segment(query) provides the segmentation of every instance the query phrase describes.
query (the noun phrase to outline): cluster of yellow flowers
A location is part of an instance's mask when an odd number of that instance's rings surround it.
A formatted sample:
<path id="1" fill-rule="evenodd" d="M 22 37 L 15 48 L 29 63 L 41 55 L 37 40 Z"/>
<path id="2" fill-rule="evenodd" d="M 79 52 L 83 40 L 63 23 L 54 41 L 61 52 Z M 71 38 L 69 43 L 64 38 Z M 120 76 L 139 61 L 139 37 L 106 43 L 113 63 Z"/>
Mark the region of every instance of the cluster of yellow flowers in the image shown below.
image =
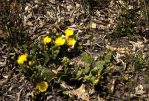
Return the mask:
<path id="1" fill-rule="evenodd" d="M 19 65 L 20 63 L 20 65 L 23 64 L 26 60 L 27 62 L 27 58 L 28 54 L 26 53 L 24 54 L 23 54 L 19 56 L 17 61 Z"/>
<path id="2" fill-rule="evenodd" d="M 74 47 L 76 42 L 76 41 L 72 36 L 74 35 L 74 31 L 71 29 L 67 29 L 63 32 L 66 34 L 62 36 L 55 39 L 54 43 L 56 46 L 60 46 L 66 44 L 72 47 Z M 44 81 L 41 82 L 36 85 L 36 88 L 41 92 L 43 92 L 47 90 L 48 88 L 48 83 Z M 20 65 L 24 64 L 25 61 L 26 63 L 28 56 L 28 54 L 26 53 L 23 54 L 18 57 L 17 63 Z M 43 44 L 45 44 L 45 45 L 50 43 L 52 40 L 53 39 L 48 36 L 47 36 L 43 38 Z M 33 61 L 29 61 L 28 63 L 30 67 L 31 66 L 33 65 Z"/>
<path id="3" fill-rule="evenodd" d="M 76 40 L 70 36 L 73 36 L 74 35 L 74 31 L 71 29 L 67 29 L 64 31 L 65 35 L 66 36 L 62 37 L 64 36 L 56 38 L 55 43 L 56 46 L 60 46 L 65 44 L 66 42 L 67 44 L 68 45 L 74 47 L 74 46 L 76 42 Z M 20 65 L 23 64 L 26 60 L 27 62 L 27 58 L 28 54 L 26 53 L 24 54 L 23 54 L 19 56 L 17 61 L 19 65 L 20 63 Z M 46 44 L 50 43 L 52 40 L 49 36 L 47 36 L 43 38 L 43 43 Z M 30 61 L 29 64 L 31 64 Z"/>
<path id="4" fill-rule="evenodd" d="M 40 92 L 42 92 L 46 91 L 48 87 L 48 83 L 44 81 L 41 82 L 36 85 L 36 87 Z M 26 53 L 24 54 L 23 54 L 19 56 L 17 61 L 19 65 L 23 64 L 26 60 L 27 62 L 27 58 L 28 54 Z M 29 61 L 29 66 L 31 63 L 31 61 Z"/>
<path id="5" fill-rule="evenodd" d="M 76 42 L 77 41 L 73 38 L 70 37 L 74 35 L 74 31 L 71 29 L 67 29 L 64 31 L 65 35 L 66 36 L 62 37 L 64 36 L 56 38 L 55 43 L 56 46 L 60 46 L 65 44 L 66 43 L 70 46 L 74 47 Z M 47 44 L 51 42 L 51 38 L 48 36 L 47 36 L 43 38 L 43 43 L 46 44 Z"/>
<path id="6" fill-rule="evenodd" d="M 41 82 L 36 85 L 36 87 L 40 92 L 42 92 L 46 91 L 48 87 L 48 83 L 44 81 Z M 26 52 L 25 54 L 23 54 L 19 56 L 17 61 L 19 65 L 23 64 L 26 60 L 27 62 L 27 56 L 28 56 Z M 31 64 L 31 61 L 29 61 L 29 64 Z"/>

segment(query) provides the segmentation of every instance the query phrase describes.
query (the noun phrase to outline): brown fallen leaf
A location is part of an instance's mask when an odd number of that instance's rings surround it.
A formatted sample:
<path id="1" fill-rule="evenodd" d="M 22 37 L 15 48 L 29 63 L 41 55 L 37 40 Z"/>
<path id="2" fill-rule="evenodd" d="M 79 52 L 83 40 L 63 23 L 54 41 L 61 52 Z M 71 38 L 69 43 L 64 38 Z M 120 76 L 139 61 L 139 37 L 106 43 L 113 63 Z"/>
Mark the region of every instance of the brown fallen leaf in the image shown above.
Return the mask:
<path id="1" fill-rule="evenodd" d="M 20 101 L 20 99 L 23 88 L 17 93 L 16 92 L 17 96 L 17 101 Z"/>
<path id="2" fill-rule="evenodd" d="M 54 72 L 56 74 L 60 71 L 62 70 L 63 66 L 59 66 L 56 70 L 54 69 L 51 71 Z"/>
<path id="3" fill-rule="evenodd" d="M 132 44 L 133 48 L 132 50 L 134 51 L 139 50 L 145 47 L 144 46 L 144 45 L 142 41 L 132 42 L 134 41 L 128 41 Z"/>
<path id="4" fill-rule="evenodd" d="M 128 47 L 121 48 L 117 47 L 119 48 L 108 45 L 106 45 L 106 48 L 112 50 L 112 51 L 116 51 L 121 54 L 128 53 L 129 53 L 129 51 Z"/>
<path id="5" fill-rule="evenodd" d="M 85 85 L 83 84 L 78 88 L 70 91 L 72 95 L 75 95 L 79 98 L 77 99 L 82 99 L 84 101 L 89 101 L 89 95 L 85 90 Z"/>
<path id="6" fill-rule="evenodd" d="M 2 30 L 0 28 L 0 38 L 5 38 L 6 37 L 6 33 Z"/>
<path id="7" fill-rule="evenodd" d="M 1 80 L 0 81 L 0 87 L 1 87 L 7 83 L 11 78 L 13 73 L 13 71 L 12 71 L 6 76 L 4 76 L 5 78 Z"/>
<path id="8" fill-rule="evenodd" d="M 98 95 L 98 97 L 97 95 L 98 101 L 106 101 Z"/>
<path id="9" fill-rule="evenodd" d="M 145 93 L 143 85 L 138 85 L 135 89 L 135 94 L 137 95 L 141 95 Z"/>

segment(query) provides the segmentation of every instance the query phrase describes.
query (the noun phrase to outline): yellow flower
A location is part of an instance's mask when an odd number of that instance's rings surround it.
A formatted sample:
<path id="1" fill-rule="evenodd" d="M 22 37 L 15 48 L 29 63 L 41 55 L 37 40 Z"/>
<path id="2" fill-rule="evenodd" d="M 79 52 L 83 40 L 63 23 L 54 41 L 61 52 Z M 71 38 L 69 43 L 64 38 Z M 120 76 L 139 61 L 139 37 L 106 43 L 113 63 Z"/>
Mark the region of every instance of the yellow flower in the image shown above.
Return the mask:
<path id="1" fill-rule="evenodd" d="M 25 54 L 23 54 L 19 56 L 17 61 L 18 63 L 19 64 L 23 64 L 26 60 L 27 62 L 27 56 L 28 56 L 26 52 Z"/>
<path id="2" fill-rule="evenodd" d="M 67 43 L 68 45 L 74 47 L 74 46 L 76 42 L 77 41 L 73 38 L 68 38 Z"/>
<path id="3" fill-rule="evenodd" d="M 74 34 L 74 31 L 71 29 L 67 29 L 64 31 L 66 38 L 67 39 Z"/>
<path id="4" fill-rule="evenodd" d="M 41 82 L 36 85 L 36 88 L 41 92 L 45 92 L 48 88 L 48 83 L 44 81 Z"/>
<path id="5" fill-rule="evenodd" d="M 66 44 L 65 43 L 65 39 L 61 37 L 58 37 L 55 41 L 55 45 L 58 46 Z"/>
<path id="6" fill-rule="evenodd" d="M 51 42 L 51 38 L 48 36 L 47 36 L 43 38 L 43 43 L 46 44 L 47 44 Z"/>

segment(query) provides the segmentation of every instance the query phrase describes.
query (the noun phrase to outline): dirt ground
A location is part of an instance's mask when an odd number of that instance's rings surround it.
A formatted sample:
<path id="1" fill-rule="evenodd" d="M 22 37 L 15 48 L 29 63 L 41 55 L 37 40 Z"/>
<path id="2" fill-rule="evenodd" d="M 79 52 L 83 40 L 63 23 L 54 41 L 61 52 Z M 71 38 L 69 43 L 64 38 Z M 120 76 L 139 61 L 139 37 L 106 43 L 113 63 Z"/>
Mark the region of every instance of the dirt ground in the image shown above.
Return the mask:
<path id="1" fill-rule="evenodd" d="M 91 89 L 95 89 L 94 93 L 90 94 L 88 101 L 109 101 L 113 100 L 124 101 L 148 101 L 149 97 L 149 58 L 145 58 L 145 66 L 143 67 L 139 65 L 137 69 L 131 65 L 135 63 L 134 61 L 139 58 L 133 58 L 138 54 L 143 54 L 144 57 L 149 57 L 149 25 L 144 16 L 142 16 L 139 12 L 134 19 L 136 26 L 133 26 L 137 29 L 135 34 L 131 35 L 132 39 L 126 33 L 128 32 L 122 32 L 125 34 L 122 34 L 116 30 L 119 22 L 118 17 L 121 13 L 125 12 L 120 5 L 123 0 L 84 0 L 19 0 L 21 1 L 15 0 L 0 0 L 0 101 L 32 101 L 32 96 L 34 88 L 32 82 L 28 81 L 22 73 L 16 64 L 16 53 L 20 51 L 19 48 L 20 45 L 27 44 L 33 42 L 38 45 L 42 37 L 54 27 L 63 30 L 67 28 L 71 28 L 78 31 L 79 35 L 79 41 L 82 46 L 84 51 L 91 55 L 94 58 L 101 56 L 108 50 L 112 50 L 115 51 L 113 55 L 116 61 L 112 61 L 115 69 L 110 73 L 106 79 L 103 77 L 99 85 L 92 87 L 90 83 L 84 83 L 86 92 L 90 92 Z M 54 85 L 50 84 L 47 92 L 43 96 L 42 94 L 37 97 L 39 97 L 38 101 L 67 101 L 71 100 L 82 101 L 77 95 L 71 98 L 60 93 L 59 90 L 59 85 Z M 131 7 L 137 0 L 133 0 L 130 2 L 126 0 Z M 121 62 L 125 64 L 126 62 L 126 67 L 121 69 Z M 74 58 L 74 61 L 78 61 L 80 57 L 79 56 Z M 123 17 L 119 19 L 125 22 L 125 20 Z M 149 9 L 148 12 L 149 15 Z"/>

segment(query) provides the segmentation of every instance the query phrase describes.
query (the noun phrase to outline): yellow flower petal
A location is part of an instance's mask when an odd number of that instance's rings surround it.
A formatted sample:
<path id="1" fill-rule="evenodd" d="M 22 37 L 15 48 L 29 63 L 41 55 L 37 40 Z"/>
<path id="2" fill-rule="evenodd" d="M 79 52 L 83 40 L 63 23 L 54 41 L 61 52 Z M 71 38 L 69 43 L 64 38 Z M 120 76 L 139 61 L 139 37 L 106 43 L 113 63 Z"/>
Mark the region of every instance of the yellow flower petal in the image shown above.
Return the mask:
<path id="1" fill-rule="evenodd" d="M 72 38 L 68 38 L 67 43 L 68 45 L 74 47 L 75 43 L 76 43 L 76 40 Z"/>
<path id="2" fill-rule="evenodd" d="M 58 46 L 66 44 L 65 43 L 65 39 L 61 37 L 58 37 L 55 41 L 55 45 Z"/>
<path id="3" fill-rule="evenodd" d="M 51 42 L 51 38 L 48 36 L 47 36 L 43 38 L 43 43 L 46 44 L 47 44 Z"/>
<path id="4" fill-rule="evenodd" d="M 67 29 L 64 31 L 66 38 L 66 39 L 73 35 L 74 35 L 74 31 L 71 29 Z"/>
<path id="5" fill-rule="evenodd" d="M 36 88 L 41 92 L 45 92 L 48 88 L 48 83 L 44 81 L 41 82 L 36 85 Z"/>
<path id="6" fill-rule="evenodd" d="M 19 56 L 17 61 L 18 63 L 19 64 L 23 64 L 26 60 L 27 62 L 27 56 L 28 56 L 26 52 L 25 54 L 23 54 Z"/>

